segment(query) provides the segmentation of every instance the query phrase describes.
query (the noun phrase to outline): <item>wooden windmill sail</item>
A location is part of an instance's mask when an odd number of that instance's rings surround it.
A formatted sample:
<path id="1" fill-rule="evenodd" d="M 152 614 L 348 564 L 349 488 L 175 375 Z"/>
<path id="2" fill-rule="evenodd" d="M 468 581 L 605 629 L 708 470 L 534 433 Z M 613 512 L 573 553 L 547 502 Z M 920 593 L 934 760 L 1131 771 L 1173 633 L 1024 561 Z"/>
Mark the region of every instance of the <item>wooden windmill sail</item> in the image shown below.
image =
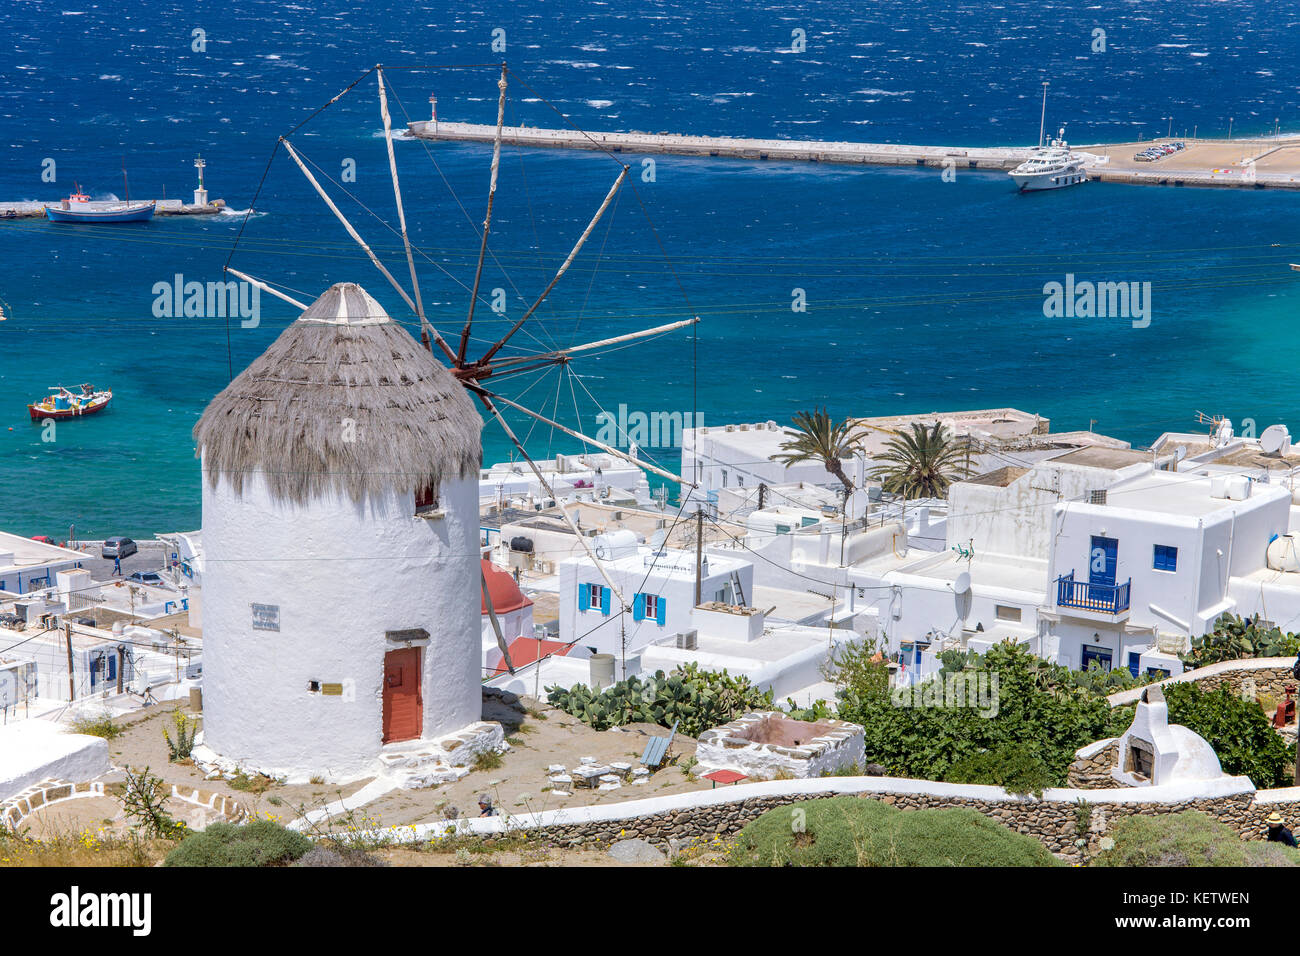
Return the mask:
<path id="1" fill-rule="evenodd" d="M 395 153 L 384 68 L 377 65 L 325 105 L 331 105 L 358 85 L 372 71 L 377 77 L 379 105 L 397 213 L 397 225 L 408 265 L 409 289 L 388 269 L 326 191 L 289 138 L 296 129 L 278 141 L 319 196 L 347 232 L 419 320 L 422 343 L 436 356 L 439 352 L 453 375 L 495 420 L 529 466 L 548 496 L 554 500 L 577 540 L 609 586 L 624 611 L 631 613 L 630 605 L 527 449 L 503 416 L 501 406 L 512 409 L 660 477 L 686 487 L 696 487 L 677 474 L 637 458 L 497 393 L 488 382 L 556 366 L 565 366 L 586 352 L 660 335 L 699 323 L 697 317 L 560 349 L 502 355 L 502 351 L 534 315 L 573 264 L 628 177 L 628 167 L 623 163 L 617 177 L 556 273 L 509 329 L 475 358 L 469 351 L 479 290 L 488 248 L 500 169 L 501 144 L 509 71 L 503 62 L 498 83 L 499 97 L 487 200 L 467 315 L 453 347 L 434 325 L 424 307 L 412 245 L 409 238 Z M 262 280 L 235 269 L 227 263 L 225 271 L 303 310 L 307 306 Z M 497 626 L 498 640 L 506 650 Z"/>

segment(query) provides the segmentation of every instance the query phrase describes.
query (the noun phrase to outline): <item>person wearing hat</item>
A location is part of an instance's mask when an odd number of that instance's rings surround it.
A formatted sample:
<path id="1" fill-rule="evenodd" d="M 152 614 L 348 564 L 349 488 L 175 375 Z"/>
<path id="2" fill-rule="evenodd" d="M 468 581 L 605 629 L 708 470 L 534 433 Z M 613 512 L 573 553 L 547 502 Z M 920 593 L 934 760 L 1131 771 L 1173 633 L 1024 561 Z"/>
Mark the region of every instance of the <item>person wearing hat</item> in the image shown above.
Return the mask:
<path id="1" fill-rule="evenodd" d="M 493 805 L 490 796 L 486 793 L 479 794 L 478 802 L 480 813 L 480 817 L 486 817 L 496 815 L 497 811 Z M 1291 844 L 1294 845 L 1294 840 Z"/>
<path id="2" fill-rule="evenodd" d="M 1291 831 L 1284 825 L 1284 821 L 1281 815 L 1275 811 L 1270 814 L 1266 820 L 1268 827 L 1267 841 L 1278 842 L 1293 848 L 1297 847 L 1297 843 Z"/>

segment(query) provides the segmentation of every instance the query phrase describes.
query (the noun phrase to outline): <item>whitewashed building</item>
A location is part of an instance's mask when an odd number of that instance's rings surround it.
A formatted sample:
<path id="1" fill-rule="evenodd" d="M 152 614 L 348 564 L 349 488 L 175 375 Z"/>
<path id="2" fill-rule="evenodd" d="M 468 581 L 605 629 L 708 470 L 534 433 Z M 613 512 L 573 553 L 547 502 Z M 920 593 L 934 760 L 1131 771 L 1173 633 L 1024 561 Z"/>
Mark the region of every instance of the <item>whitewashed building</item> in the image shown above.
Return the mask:
<path id="1" fill-rule="evenodd" d="M 1177 654 L 1226 612 L 1263 616 L 1278 622 L 1300 619 L 1300 562 L 1294 571 L 1269 566 L 1269 545 L 1287 532 L 1293 496 L 1286 486 L 1240 476 L 1175 472 L 1176 456 L 1133 451 L 1088 449 L 1025 469 L 1008 469 L 954 486 L 950 499 L 948 554 L 882 558 L 853 569 L 860 598 L 873 603 L 891 649 L 902 653 L 904 663 L 924 672 L 939 649 L 959 647 L 983 651 L 994 641 L 1011 638 L 1049 659 L 1083 670 L 1095 661 L 1102 668 L 1125 667 L 1134 673 L 1179 673 Z"/>
<path id="2" fill-rule="evenodd" d="M 560 642 L 567 644 L 579 644 L 599 653 L 630 654 L 655 641 L 691 629 L 695 599 L 697 562 L 695 552 L 639 545 L 633 532 L 624 530 L 594 537 L 590 542 L 601 566 L 585 555 L 564 560 L 559 565 L 559 594 Z M 753 565 L 740 557 L 705 555 L 700 570 L 700 603 L 746 604 L 753 596 Z M 624 610 L 605 575 L 617 586 L 628 606 Z"/>
<path id="3" fill-rule="evenodd" d="M 88 557 L 81 552 L 0 531 L 0 590 L 17 596 L 55 586 L 57 572 L 78 568 Z"/>
<path id="4" fill-rule="evenodd" d="M 481 421 L 460 384 L 357 284 L 338 284 L 326 291 L 209 405 L 194 430 L 203 466 L 205 721 L 202 757 L 301 780 L 314 776 L 343 781 L 374 774 L 380 757 L 413 747 L 435 747 L 438 738 L 477 724 L 481 713 L 481 621 L 472 596 L 480 590 L 477 506 Z"/>

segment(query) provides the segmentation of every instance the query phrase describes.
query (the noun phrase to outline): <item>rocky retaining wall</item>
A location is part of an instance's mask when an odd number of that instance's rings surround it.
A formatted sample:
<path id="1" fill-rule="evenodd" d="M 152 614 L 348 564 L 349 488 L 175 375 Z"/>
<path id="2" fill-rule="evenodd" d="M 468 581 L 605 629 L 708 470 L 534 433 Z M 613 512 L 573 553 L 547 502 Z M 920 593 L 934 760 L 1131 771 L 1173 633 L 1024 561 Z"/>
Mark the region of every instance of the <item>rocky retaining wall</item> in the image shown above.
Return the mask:
<path id="1" fill-rule="evenodd" d="M 1257 658 L 1222 662 L 1186 672 L 1158 683 L 1162 687 L 1173 683 L 1195 682 L 1205 690 L 1215 690 L 1222 686 L 1228 686 L 1234 693 L 1253 698 L 1268 696 L 1279 702 L 1285 698 L 1285 691 L 1289 689 L 1294 693 L 1298 683 L 1292 673 L 1293 658 Z M 1136 703 L 1142 694 L 1142 687 L 1110 695 L 1107 699 L 1114 706 Z"/>
<path id="2" fill-rule="evenodd" d="M 947 784 L 927 781 L 859 777 L 765 782 L 628 802 L 514 816 L 424 824 L 398 832 L 399 839 L 424 840 L 456 831 L 490 839 L 523 830 L 560 845 L 573 846 L 610 843 L 622 839 L 641 838 L 663 846 L 670 841 L 732 836 L 764 812 L 796 802 L 844 795 L 876 799 L 904 810 L 958 808 L 973 809 L 1016 831 L 1035 837 L 1049 850 L 1073 862 L 1094 853 L 1119 819 L 1130 814 L 1165 814 L 1198 809 L 1228 825 L 1246 839 L 1263 839 L 1266 833 L 1265 817 L 1277 810 L 1294 825 L 1300 817 L 1300 788 L 1256 792 L 1246 777 L 1232 777 L 1200 783 L 1094 791 L 1049 789 L 1040 797 L 1014 795 L 995 787 Z"/>
<path id="3" fill-rule="evenodd" d="M 1079 749 L 1068 771 L 1068 783 L 1071 788 L 1087 790 L 1120 788 L 1125 785 L 1112 776 L 1112 771 L 1118 764 L 1118 738 L 1110 738 Z"/>

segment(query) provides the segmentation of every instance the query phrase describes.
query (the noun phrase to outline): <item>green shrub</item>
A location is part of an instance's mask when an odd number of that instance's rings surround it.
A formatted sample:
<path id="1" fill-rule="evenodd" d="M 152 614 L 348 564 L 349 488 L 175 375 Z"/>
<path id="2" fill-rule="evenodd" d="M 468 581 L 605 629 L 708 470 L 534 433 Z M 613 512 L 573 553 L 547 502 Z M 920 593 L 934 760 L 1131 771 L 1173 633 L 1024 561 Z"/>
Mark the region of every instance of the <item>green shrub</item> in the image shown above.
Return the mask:
<path id="1" fill-rule="evenodd" d="M 213 823 L 202 832 L 191 835 L 166 857 L 164 866 L 223 867 L 248 867 L 288 865 L 306 854 L 314 845 L 306 836 L 268 820 L 255 820 L 245 824 Z"/>
<path id="2" fill-rule="evenodd" d="M 1136 814 L 1124 817 L 1115 826 L 1112 835 L 1114 847 L 1099 853 L 1090 863 L 1094 866 L 1186 867 L 1191 866 L 1237 867 L 1246 866 L 1300 866 L 1300 852 L 1275 843 L 1245 842 L 1230 827 L 1199 811 L 1185 811 L 1176 814 L 1146 815 Z"/>
<path id="3" fill-rule="evenodd" d="M 902 811 L 872 799 L 845 796 L 801 802 L 770 810 L 741 830 L 728 856 L 730 864 L 744 866 L 1052 866 L 1061 864 L 1036 839 L 1013 831 L 972 810 L 958 809 Z"/>
<path id="4" fill-rule="evenodd" d="M 1014 743 L 961 758 L 950 767 L 945 777 L 946 782 L 999 786 L 1012 793 L 1041 795 L 1043 789 L 1056 785 L 1055 776 L 1031 743 Z"/>
<path id="5" fill-rule="evenodd" d="M 621 681 L 596 694 L 585 685 L 579 684 L 570 689 L 554 686 L 547 689 L 550 704 L 582 720 L 598 731 L 638 721 L 668 727 L 677 721 L 679 733 L 695 738 L 705 730 L 727 722 L 746 712 L 773 709 L 773 694 L 756 689 L 745 676 L 732 677 L 725 670 L 719 673 L 703 671 L 693 662 L 667 675 L 660 670 L 649 680 L 634 677 Z"/>
<path id="6" fill-rule="evenodd" d="M 72 729 L 74 733 L 101 737 L 110 741 L 124 733 L 124 728 L 116 723 L 110 713 L 97 716 L 83 716 L 76 719 L 72 722 Z"/>
<path id="7" fill-rule="evenodd" d="M 1253 622 L 1249 625 L 1240 617 L 1225 612 L 1216 620 L 1213 631 L 1201 637 L 1193 639 L 1191 652 L 1181 658 L 1188 668 L 1200 667 L 1226 660 L 1267 657 L 1294 657 L 1300 650 L 1300 635 L 1282 632 L 1278 627 L 1262 628 Z"/>
<path id="8" fill-rule="evenodd" d="M 1168 706 L 1170 722 L 1185 726 L 1205 739 L 1214 748 L 1225 774 L 1248 776 L 1257 788 L 1291 787 L 1294 781 L 1295 751 L 1272 727 L 1269 719 L 1255 701 L 1233 694 L 1226 685 L 1212 691 L 1204 691 L 1195 681 L 1165 685 L 1164 692 Z"/>
<path id="9" fill-rule="evenodd" d="M 169 760 L 174 762 L 191 758 L 199 723 L 198 718 L 188 716 L 178 709 L 173 712 L 173 723 L 176 736 L 173 738 L 165 726 L 162 731 L 169 753 Z"/>
<path id="10" fill-rule="evenodd" d="M 1046 662 L 1021 645 L 1005 643 L 993 646 L 982 656 L 965 658 L 965 679 L 996 682 L 996 707 L 925 706 L 924 684 L 911 699 L 896 699 L 881 681 L 884 664 L 876 664 L 876 673 L 865 667 L 837 677 L 840 718 L 864 725 L 866 761 L 882 764 L 890 775 L 943 781 L 952 767 L 960 761 L 1016 743 L 1031 745 L 1049 772 L 1040 784 L 1062 785 L 1078 748 L 1121 732 L 1128 724 L 1117 727 L 1108 701 L 1079 686 L 1069 668 Z"/>

